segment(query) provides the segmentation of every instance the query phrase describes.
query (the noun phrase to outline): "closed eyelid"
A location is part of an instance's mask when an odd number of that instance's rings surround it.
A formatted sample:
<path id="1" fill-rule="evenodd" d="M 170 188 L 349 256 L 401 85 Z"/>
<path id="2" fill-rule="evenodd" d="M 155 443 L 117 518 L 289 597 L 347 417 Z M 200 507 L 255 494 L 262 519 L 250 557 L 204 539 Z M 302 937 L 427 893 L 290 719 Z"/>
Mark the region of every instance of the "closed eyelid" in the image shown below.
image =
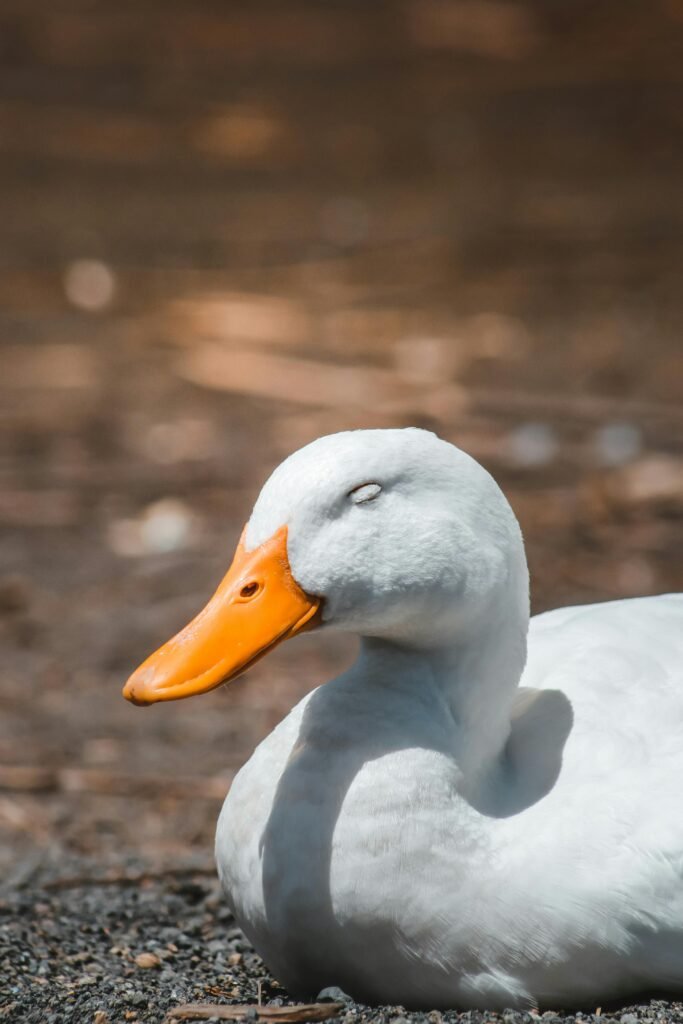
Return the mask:
<path id="1" fill-rule="evenodd" d="M 382 486 L 374 482 L 368 482 L 359 485 L 351 490 L 348 494 L 348 496 L 354 504 L 360 504 L 371 501 L 377 497 L 382 492 Z"/>

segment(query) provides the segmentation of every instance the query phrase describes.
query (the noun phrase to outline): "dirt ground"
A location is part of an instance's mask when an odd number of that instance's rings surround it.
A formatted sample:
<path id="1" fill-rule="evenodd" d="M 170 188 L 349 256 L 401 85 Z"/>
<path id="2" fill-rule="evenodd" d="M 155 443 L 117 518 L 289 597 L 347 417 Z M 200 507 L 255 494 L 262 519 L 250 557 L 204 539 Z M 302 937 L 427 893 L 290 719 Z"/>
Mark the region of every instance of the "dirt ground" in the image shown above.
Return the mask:
<path id="1" fill-rule="evenodd" d="M 143 712 L 123 702 L 119 689 L 136 663 L 195 613 L 221 577 L 262 480 L 287 453 L 321 433 L 357 426 L 419 424 L 433 428 L 480 458 L 507 491 L 526 534 L 535 608 L 683 589 L 682 227 L 683 5 L 677 0 L 654 2 L 378 2 L 216 3 L 5 0 L 0 11 L 0 413 L 2 427 L 0 513 L 0 871 L 10 886 L 84 870 L 104 874 L 133 859 L 143 867 L 210 863 L 214 822 L 231 774 L 300 695 L 350 661 L 354 644 L 310 636 L 282 648 L 229 690 Z"/>

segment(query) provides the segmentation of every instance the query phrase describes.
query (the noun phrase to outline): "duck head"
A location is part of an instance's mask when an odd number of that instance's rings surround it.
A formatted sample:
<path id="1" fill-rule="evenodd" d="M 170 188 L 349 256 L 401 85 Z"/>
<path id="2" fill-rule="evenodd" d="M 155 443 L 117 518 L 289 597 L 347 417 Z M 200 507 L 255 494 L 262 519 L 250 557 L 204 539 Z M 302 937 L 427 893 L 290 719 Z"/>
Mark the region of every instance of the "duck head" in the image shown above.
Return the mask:
<path id="1" fill-rule="evenodd" d="M 153 654 L 132 674 L 122 693 L 136 705 L 178 699 L 208 691 L 237 677 L 276 645 L 306 629 L 318 627 L 353 632 L 410 648 L 452 646 L 478 622 L 495 620 L 491 610 L 513 590 L 515 602 L 528 609 L 528 579 L 520 531 L 512 510 L 492 477 L 468 455 L 428 431 L 412 428 L 345 432 L 320 438 L 286 459 L 266 481 L 244 530 L 232 565 L 211 600 L 189 625 Z"/>

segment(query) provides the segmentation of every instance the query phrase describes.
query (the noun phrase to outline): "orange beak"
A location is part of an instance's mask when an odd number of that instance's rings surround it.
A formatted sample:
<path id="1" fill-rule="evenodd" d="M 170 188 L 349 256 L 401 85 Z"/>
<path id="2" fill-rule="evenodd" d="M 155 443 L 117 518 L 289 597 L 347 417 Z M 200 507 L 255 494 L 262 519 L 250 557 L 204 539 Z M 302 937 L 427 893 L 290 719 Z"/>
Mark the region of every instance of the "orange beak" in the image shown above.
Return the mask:
<path id="1" fill-rule="evenodd" d="M 265 543 L 248 553 L 244 548 L 244 532 L 241 538 L 231 567 L 208 604 L 187 626 L 149 657 L 129 678 L 123 690 L 123 696 L 134 704 L 146 705 L 160 701 L 180 699 L 209 691 L 237 677 L 280 642 L 320 622 L 321 598 L 308 596 L 293 579 L 287 555 L 287 527 L 283 526 Z"/>

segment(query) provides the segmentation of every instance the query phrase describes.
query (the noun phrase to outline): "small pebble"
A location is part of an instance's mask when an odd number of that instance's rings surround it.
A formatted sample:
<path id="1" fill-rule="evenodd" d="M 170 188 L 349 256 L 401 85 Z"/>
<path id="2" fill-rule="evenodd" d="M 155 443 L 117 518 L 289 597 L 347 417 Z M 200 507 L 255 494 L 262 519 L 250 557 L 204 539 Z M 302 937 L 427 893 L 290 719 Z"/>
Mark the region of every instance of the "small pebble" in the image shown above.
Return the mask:
<path id="1" fill-rule="evenodd" d="M 545 423 L 530 422 L 522 424 L 512 431 L 506 440 L 507 455 L 511 461 L 521 467 L 530 468 L 536 468 L 546 466 L 553 461 L 559 453 L 559 441 L 553 427 Z"/>
<path id="2" fill-rule="evenodd" d="M 353 1003 L 353 999 L 340 988 L 337 986 L 329 986 L 322 989 L 318 994 L 316 1000 L 318 1002 L 336 1002 L 349 1004 Z"/>
<path id="3" fill-rule="evenodd" d="M 642 432 L 635 424 L 615 422 L 603 425 L 596 431 L 593 442 L 596 460 L 604 466 L 617 466 L 630 461 L 639 455 L 643 446 Z"/>
<path id="4" fill-rule="evenodd" d="M 101 312 L 109 306 L 115 295 L 117 284 L 116 278 L 111 267 L 101 261 L 93 259 L 78 259 L 69 264 L 64 273 L 63 282 L 65 294 L 72 305 L 79 309 L 89 312 Z"/>
<path id="5" fill-rule="evenodd" d="M 144 969 L 155 968 L 159 966 L 161 961 L 158 956 L 150 952 L 142 952 L 135 957 L 135 962 L 138 967 Z"/>

